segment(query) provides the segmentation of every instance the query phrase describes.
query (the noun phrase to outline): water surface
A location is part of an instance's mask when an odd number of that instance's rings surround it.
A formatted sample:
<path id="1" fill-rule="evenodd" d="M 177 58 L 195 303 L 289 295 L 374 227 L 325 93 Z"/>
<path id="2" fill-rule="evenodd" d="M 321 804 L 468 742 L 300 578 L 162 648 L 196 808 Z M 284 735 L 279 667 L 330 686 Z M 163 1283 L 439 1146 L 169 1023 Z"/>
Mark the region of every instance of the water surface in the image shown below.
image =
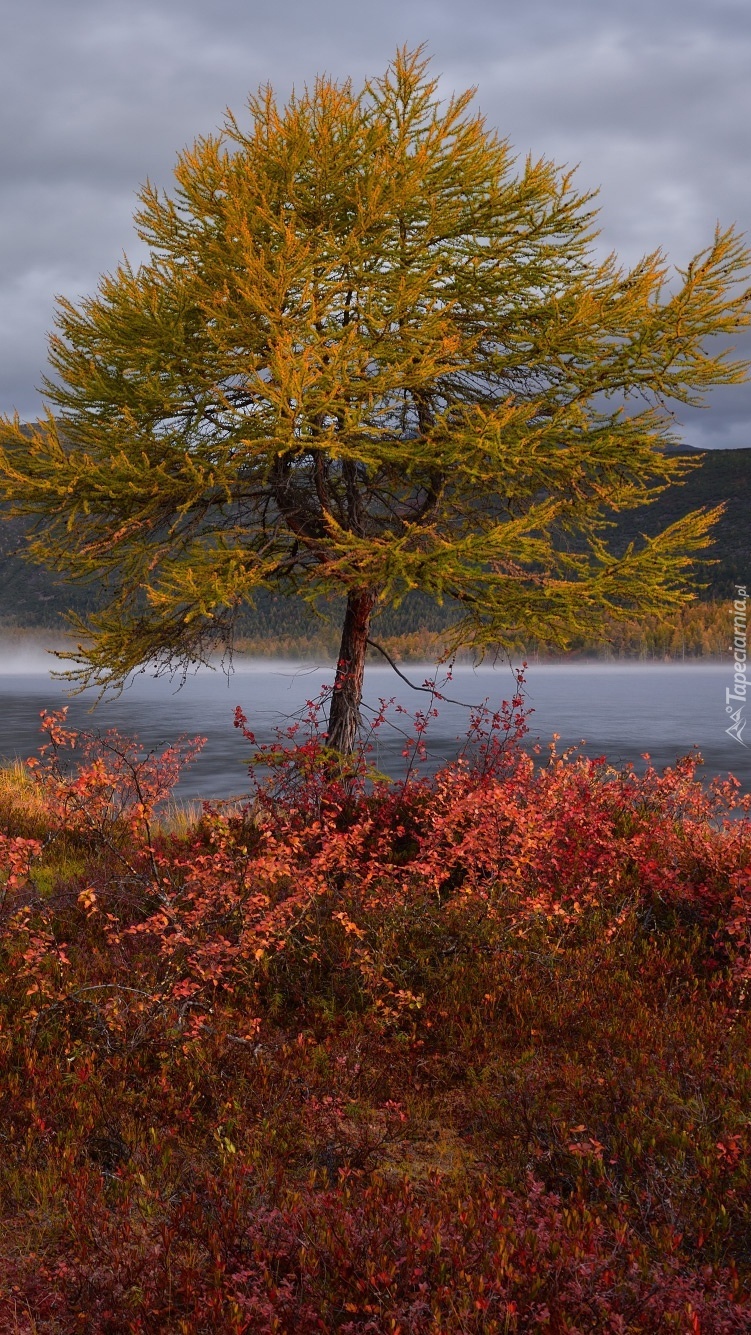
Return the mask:
<path id="1" fill-rule="evenodd" d="M 68 704 L 70 722 L 77 727 L 104 730 L 113 727 L 138 736 L 147 748 L 166 746 L 182 734 L 208 738 L 200 758 L 182 778 L 178 792 L 184 798 L 218 798 L 248 792 L 247 763 L 250 748 L 232 724 L 235 705 L 242 706 L 259 741 L 272 740 L 276 728 L 288 725 L 333 677 L 333 668 L 291 663 L 239 660 L 229 679 L 220 671 L 201 670 L 182 685 L 142 674 L 118 697 L 101 703 L 92 711 L 94 693 L 68 698 L 65 684 L 50 680 L 47 658 L 41 654 L 17 654 L 0 661 L 0 759 L 32 755 L 40 744 L 39 711 Z M 660 768 L 697 746 L 704 758 L 704 776 L 733 771 L 747 790 L 751 787 L 751 751 L 726 734 L 725 689 L 731 678 L 728 664 L 703 662 L 682 664 L 533 664 L 527 669 L 526 702 L 530 710 L 528 743 L 548 744 L 553 733 L 560 734 L 560 747 L 585 741 L 585 754 L 606 755 L 611 764 L 639 760 L 645 751 Z M 444 693 L 469 705 L 487 700 L 494 709 L 514 692 L 514 679 L 509 667 L 458 667 Z M 442 702 L 427 734 L 430 767 L 454 757 L 466 729 L 468 711 L 457 704 Z M 411 690 L 388 666 L 373 666 L 366 669 L 365 712 L 377 708 L 379 698 L 392 698 L 410 714 L 429 703 L 429 697 Z M 402 765 L 403 733 L 394 727 L 379 730 L 375 762 L 394 775 Z M 419 685 L 433 669 L 409 666 L 404 673 Z M 408 731 L 407 715 L 395 715 L 393 723 Z"/>

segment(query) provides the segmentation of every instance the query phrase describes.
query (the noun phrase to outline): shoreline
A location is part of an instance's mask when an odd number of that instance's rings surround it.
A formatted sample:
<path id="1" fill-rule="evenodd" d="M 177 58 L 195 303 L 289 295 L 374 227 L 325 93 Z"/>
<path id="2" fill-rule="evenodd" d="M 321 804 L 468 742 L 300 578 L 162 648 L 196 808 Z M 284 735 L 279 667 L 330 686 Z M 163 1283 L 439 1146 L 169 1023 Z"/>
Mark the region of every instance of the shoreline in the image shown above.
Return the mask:
<path id="1" fill-rule="evenodd" d="M 727 669 L 732 665 L 731 657 L 695 656 L 681 658 L 665 658 L 626 656 L 616 657 L 520 658 L 516 660 L 455 661 L 451 667 L 454 674 L 519 671 L 561 670 L 592 671 L 674 670 Z M 251 673 L 275 672 L 280 670 L 315 673 L 335 671 L 335 659 L 327 656 L 255 655 L 237 653 L 228 672 L 220 662 L 198 665 L 188 673 L 188 680 L 195 675 L 224 674 L 230 677 Z M 23 675 L 42 677 L 66 671 L 65 661 L 53 658 L 55 651 L 34 643 L 5 646 L 0 637 L 0 678 Z M 442 681 L 448 666 L 423 659 L 397 659 L 398 668 L 408 676 L 434 677 Z M 167 681 L 182 678 L 179 669 L 172 678 L 168 672 L 153 673 L 146 670 L 132 675 L 127 685 L 143 679 L 154 680 L 158 677 Z M 394 669 L 374 656 L 365 663 L 368 674 L 376 672 L 395 677 Z M 63 678 L 54 679 L 65 685 Z"/>
<path id="2" fill-rule="evenodd" d="M 483 659 L 477 659 L 465 650 L 452 661 L 455 668 L 519 667 L 524 662 L 530 667 L 674 666 L 679 665 L 726 666 L 732 662 L 732 654 L 702 653 L 661 654 L 597 652 L 574 650 L 567 654 L 547 654 L 531 650 L 526 657 L 520 652 L 508 657 L 489 652 Z M 75 647 L 76 640 L 45 628 L 0 626 L 0 675 L 8 675 L 16 671 L 42 672 L 55 670 L 54 656 Z M 254 643 L 246 648 L 241 641 L 234 650 L 232 657 L 233 670 L 238 671 L 242 664 L 262 665 L 276 663 L 294 664 L 334 670 L 337 651 L 303 641 L 297 643 L 286 640 L 277 646 L 267 643 L 262 650 Z M 446 666 L 422 652 L 399 652 L 399 645 L 393 645 L 390 650 L 400 666 L 412 670 L 425 669 L 442 671 Z M 387 664 L 377 652 L 370 650 L 366 661 L 369 668 Z M 36 666 L 32 667 L 27 659 L 30 653 Z M 22 660 L 14 667 L 8 665 L 15 659 Z M 212 667 L 221 670 L 218 658 Z M 205 665 L 198 670 L 208 670 Z"/>

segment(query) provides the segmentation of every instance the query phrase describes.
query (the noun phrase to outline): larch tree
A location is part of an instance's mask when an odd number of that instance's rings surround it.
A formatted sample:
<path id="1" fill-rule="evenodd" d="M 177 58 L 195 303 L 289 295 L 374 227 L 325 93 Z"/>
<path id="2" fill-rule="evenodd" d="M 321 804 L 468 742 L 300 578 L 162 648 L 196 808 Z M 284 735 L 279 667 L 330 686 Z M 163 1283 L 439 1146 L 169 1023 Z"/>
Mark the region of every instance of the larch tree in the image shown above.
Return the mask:
<path id="1" fill-rule="evenodd" d="M 2 492 L 12 512 L 33 517 L 28 555 L 70 576 L 105 581 L 108 605 L 81 623 L 73 679 L 105 689 L 146 665 L 172 672 L 230 645 L 238 612 L 262 588 L 299 594 L 312 605 L 340 593 L 347 602 L 329 721 L 329 745 L 345 753 L 354 745 L 372 616 L 413 590 L 458 601 L 462 612 L 449 647 L 517 644 L 528 633 L 563 647 L 574 634 L 601 635 L 611 619 L 666 612 L 687 598 L 685 571 L 708 542 L 716 512 L 696 512 L 615 556 L 606 543 L 613 514 L 645 504 L 690 467 L 686 456 L 664 450 L 676 441 L 670 402 L 696 403 L 708 387 L 743 379 L 745 365 L 705 346 L 709 335 L 732 335 L 748 322 L 747 252 L 732 229 L 720 231 L 686 269 L 672 276 L 660 251 L 628 269 L 596 253 L 592 195 L 576 192 L 570 173 L 545 160 L 516 164 L 510 148 L 471 108 L 472 91 L 441 102 L 422 53 L 404 51 L 360 92 L 324 78 L 280 109 L 269 88 L 250 99 L 246 126 L 229 114 L 222 134 L 200 140 L 178 159 L 172 195 L 145 186 L 135 220 L 149 257 L 137 269 L 125 261 L 79 306 L 60 298 L 44 388 L 48 412 L 30 432 L 13 418 L 0 426 Z"/>

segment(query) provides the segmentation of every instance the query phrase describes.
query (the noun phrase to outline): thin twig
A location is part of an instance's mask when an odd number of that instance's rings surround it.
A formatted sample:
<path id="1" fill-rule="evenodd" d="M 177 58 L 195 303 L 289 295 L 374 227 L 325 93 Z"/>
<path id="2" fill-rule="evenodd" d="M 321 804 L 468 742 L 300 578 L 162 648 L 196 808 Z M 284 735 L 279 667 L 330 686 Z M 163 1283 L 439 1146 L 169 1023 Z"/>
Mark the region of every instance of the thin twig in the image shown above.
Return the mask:
<path id="1" fill-rule="evenodd" d="M 385 649 L 379 644 L 368 638 L 366 643 L 379 652 L 386 660 L 401 679 L 414 690 L 431 694 L 435 698 L 468 709 L 478 709 L 477 705 L 462 702 L 444 695 L 434 686 L 418 686 L 411 682 L 400 669 Z"/>

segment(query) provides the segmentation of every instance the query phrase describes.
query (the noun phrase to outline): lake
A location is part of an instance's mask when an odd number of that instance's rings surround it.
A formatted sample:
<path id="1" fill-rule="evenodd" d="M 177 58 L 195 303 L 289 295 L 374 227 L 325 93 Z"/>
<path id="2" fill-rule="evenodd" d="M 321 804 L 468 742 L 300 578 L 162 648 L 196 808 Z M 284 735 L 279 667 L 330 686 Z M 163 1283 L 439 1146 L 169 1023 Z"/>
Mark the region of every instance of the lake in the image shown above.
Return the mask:
<path id="1" fill-rule="evenodd" d="M 207 742 L 197 762 L 184 774 L 177 792 L 184 799 L 219 798 L 246 793 L 248 745 L 232 724 L 235 705 L 241 705 L 260 742 L 273 739 L 274 729 L 291 721 L 334 675 L 331 667 L 241 659 L 230 677 L 204 668 L 179 687 L 167 679 L 140 675 L 118 698 L 100 703 L 91 713 L 93 693 L 68 698 L 65 684 L 49 679 L 48 657 L 39 652 L 15 650 L 0 658 L 0 757 L 4 760 L 32 755 L 40 745 L 39 711 L 67 704 L 72 726 L 103 731 L 111 727 L 138 736 L 148 748 L 164 746 L 182 734 L 206 736 Z M 526 704 L 530 708 L 528 744 L 547 744 L 554 732 L 560 734 L 560 746 L 586 741 L 585 754 L 606 756 L 613 765 L 628 760 L 638 763 L 646 750 L 660 769 L 696 746 L 704 757 L 703 776 L 733 772 L 747 791 L 751 786 L 751 750 L 726 734 L 725 690 L 731 683 L 730 665 L 716 662 L 660 664 L 626 663 L 531 664 L 527 669 Z M 445 691 L 455 700 L 476 705 L 487 699 L 494 708 L 513 693 L 514 679 L 509 666 L 458 667 Z M 455 755 L 466 728 L 468 710 L 445 701 L 427 733 L 430 768 Z M 411 714 L 429 699 L 413 691 L 385 665 L 367 668 L 364 701 L 370 710 L 383 698 L 393 698 Z M 400 773 L 403 736 L 393 728 L 380 729 L 374 761 L 389 774 Z M 420 685 L 432 669 L 411 665 L 403 671 Z M 404 715 L 393 720 L 403 726 Z"/>

